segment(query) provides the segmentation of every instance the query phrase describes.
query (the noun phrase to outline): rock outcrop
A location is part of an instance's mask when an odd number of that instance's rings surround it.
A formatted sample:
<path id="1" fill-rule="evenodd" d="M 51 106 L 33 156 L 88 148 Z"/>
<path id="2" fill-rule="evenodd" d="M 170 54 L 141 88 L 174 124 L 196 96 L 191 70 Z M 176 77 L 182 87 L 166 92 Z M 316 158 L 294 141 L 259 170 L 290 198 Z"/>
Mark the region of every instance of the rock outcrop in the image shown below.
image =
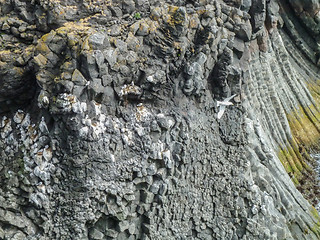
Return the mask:
<path id="1" fill-rule="evenodd" d="M 320 134 L 319 40 L 320 7 L 318 1 L 252 0 L 203 0 L 199 1 L 159 0 L 60 1 L 56 0 L 0 0 L 0 7 L 0 160 L 0 239 L 28 240 L 65 239 L 258 239 L 320 239 L 320 218 L 316 209 L 320 192 L 310 152 L 318 149 Z M 232 104 L 223 100 L 233 95 Z"/>

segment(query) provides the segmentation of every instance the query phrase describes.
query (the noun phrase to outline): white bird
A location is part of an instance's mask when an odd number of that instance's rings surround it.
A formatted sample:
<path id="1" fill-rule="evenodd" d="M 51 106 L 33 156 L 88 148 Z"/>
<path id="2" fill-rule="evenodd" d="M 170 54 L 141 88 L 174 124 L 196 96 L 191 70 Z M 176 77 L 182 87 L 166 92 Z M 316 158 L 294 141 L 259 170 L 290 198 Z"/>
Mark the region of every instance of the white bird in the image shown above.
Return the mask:
<path id="1" fill-rule="evenodd" d="M 25 115 L 22 110 L 18 110 L 14 116 L 13 119 L 15 123 L 20 124 L 23 120 Z"/>
<path id="2" fill-rule="evenodd" d="M 46 161 L 50 161 L 52 158 L 52 152 L 51 147 L 50 149 L 48 145 L 47 144 L 43 150 L 43 157 Z"/>
<path id="3" fill-rule="evenodd" d="M 235 94 L 231 96 L 227 98 L 226 98 L 222 101 L 217 101 L 217 107 L 221 107 L 219 109 L 218 116 L 217 116 L 219 120 L 221 118 L 225 111 L 226 107 L 226 106 L 233 105 L 233 103 L 229 101 L 237 95 Z"/>
<path id="4" fill-rule="evenodd" d="M 45 134 L 49 134 L 49 131 L 45 121 L 45 117 L 44 119 L 43 115 L 39 124 L 39 129 L 41 133 Z"/>

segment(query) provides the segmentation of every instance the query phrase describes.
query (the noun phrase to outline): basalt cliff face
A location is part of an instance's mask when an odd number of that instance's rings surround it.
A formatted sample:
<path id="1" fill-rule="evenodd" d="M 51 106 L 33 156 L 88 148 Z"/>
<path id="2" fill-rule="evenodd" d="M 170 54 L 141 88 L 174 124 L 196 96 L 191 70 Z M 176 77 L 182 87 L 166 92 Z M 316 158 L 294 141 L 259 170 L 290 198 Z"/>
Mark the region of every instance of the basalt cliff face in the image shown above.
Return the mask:
<path id="1" fill-rule="evenodd" d="M 310 152 L 318 148 L 320 135 L 320 86 L 319 79 L 320 3 L 315 0 L 227 0 L 223 1 L 205 0 L 104 0 L 63 1 L 55 0 L 0 0 L 0 181 L 0 239 L 16 240 L 77 239 L 281 239 L 320 239 L 320 219 L 316 208 L 320 192 Z M 233 105 L 222 106 L 216 103 L 231 96 Z"/>

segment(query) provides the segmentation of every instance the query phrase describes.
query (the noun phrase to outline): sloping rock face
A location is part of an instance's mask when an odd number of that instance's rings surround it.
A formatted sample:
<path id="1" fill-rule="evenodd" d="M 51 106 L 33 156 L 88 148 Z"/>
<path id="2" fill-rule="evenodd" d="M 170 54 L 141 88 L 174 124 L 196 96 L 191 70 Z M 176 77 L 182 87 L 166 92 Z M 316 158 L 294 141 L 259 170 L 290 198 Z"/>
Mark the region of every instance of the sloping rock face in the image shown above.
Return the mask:
<path id="1" fill-rule="evenodd" d="M 320 7 L 318 1 L 252 0 L 199 1 L 161 0 L 84 1 L 32 0 L 1 0 L 0 90 L 0 239 L 27 239 L 31 240 L 60 239 L 313 239 L 320 239 L 320 219 L 313 205 L 317 205 L 319 192 L 309 152 L 318 148 L 319 132 L 319 37 Z M 230 102 L 222 101 L 234 94 Z"/>

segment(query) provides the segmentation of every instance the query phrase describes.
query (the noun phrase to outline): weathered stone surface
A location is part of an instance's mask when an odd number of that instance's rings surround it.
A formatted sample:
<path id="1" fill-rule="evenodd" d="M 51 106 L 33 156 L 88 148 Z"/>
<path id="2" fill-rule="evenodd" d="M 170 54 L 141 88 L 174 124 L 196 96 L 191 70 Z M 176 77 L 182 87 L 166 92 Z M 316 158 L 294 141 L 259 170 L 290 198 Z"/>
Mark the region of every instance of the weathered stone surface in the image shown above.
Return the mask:
<path id="1" fill-rule="evenodd" d="M 80 1 L 0 1 L 1 24 L 0 67 L 0 239 L 58 239 L 320 239 L 319 215 L 311 205 L 316 205 L 319 197 L 319 187 L 311 167 L 309 149 L 316 149 L 320 138 L 318 46 L 319 36 L 319 3 L 315 1 L 247 0 L 203 1 L 144 0 Z M 231 96 L 231 101 L 222 101 Z"/>

